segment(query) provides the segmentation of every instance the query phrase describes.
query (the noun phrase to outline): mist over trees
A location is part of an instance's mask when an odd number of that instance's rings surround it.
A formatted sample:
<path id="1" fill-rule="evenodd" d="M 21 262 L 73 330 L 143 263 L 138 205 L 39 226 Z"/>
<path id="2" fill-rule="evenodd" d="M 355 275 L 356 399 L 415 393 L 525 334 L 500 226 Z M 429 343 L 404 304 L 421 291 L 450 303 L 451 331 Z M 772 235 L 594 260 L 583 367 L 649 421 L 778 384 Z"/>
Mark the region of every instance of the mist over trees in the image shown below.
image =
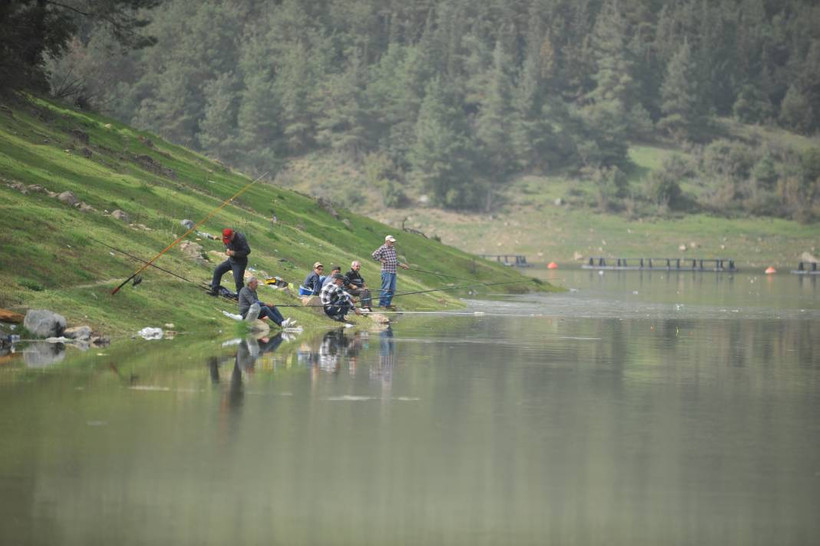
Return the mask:
<path id="1" fill-rule="evenodd" d="M 156 38 L 156 46 L 122 52 L 108 25 L 85 26 L 66 46 L 64 56 L 50 66 L 53 91 L 239 167 L 259 172 L 278 169 L 288 158 L 314 152 L 333 152 L 359 162 L 379 162 L 386 203 L 399 204 L 403 187 L 420 186 L 439 207 L 489 211 L 502 187 L 520 173 L 581 173 L 598 184 L 601 208 L 607 208 L 624 196 L 629 142 L 662 138 L 693 147 L 696 159 L 688 166 L 666 165 L 647 186 L 646 198 L 671 207 L 686 205 L 677 186 L 688 177 L 714 175 L 704 157 L 716 151 L 715 117 L 733 117 L 744 123 L 777 125 L 805 135 L 820 131 L 820 8 L 815 0 L 245 0 L 166 0 L 153 10 L 144 35 Z M 808 166 L 813 160 L 787 150 L 758 150 L 748 143 L 750 165 L 745 173 L 720 173 L 723 190 L 711 197 L 757 213 L 793 216 L 801 200 L 820 199 L 820 186 Z"/>

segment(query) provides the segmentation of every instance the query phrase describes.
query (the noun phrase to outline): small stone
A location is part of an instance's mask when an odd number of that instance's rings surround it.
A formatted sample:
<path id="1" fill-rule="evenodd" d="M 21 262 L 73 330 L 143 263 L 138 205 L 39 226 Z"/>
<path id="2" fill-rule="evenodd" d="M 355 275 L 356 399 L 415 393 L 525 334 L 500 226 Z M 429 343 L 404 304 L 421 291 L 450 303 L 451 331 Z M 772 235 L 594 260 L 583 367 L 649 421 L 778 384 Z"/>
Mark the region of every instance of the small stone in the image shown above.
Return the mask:
<path id="1" fill-rule="evenodd" d="M 111 216 L 115 218 L 124 222 L 129 223 L 130 221 L 128 214 L 121 210 L 117 209 L 111 213 Z"/>
<path id="2" fill-rule="evenodd" d="M 67 338 L 77 340 L 86 340 L 90 339 L 92 331 L 89 326 L 75 326 L 77 327 L 66 328 L 62 334 Z"/>
<path id="3" fill-rule="evenodd" d="M 57 197 L 58 200 L 63 203 L 71 206 L 75 206 L 79 201 L 75 195 L 70 191 L 61 192 Z"/>

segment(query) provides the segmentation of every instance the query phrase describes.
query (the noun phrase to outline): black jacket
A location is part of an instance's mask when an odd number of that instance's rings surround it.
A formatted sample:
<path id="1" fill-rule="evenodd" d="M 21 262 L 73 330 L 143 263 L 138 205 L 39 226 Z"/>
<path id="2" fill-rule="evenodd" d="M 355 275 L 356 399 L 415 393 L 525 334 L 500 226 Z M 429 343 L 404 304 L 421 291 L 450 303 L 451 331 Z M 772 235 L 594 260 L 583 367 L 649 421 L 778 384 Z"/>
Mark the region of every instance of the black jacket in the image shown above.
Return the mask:
<path id="1" fill-rule="evenodd" d="M 357 288 L 361 288 L 365 283 L 364 279 L 359 273 L 359 272 L 352 269 L 346 273 L 344 279 L 345 287 L 349 287 L 351 284 Z"/>
<path id="2" fill-rule="evenodd" d="M 235 254 L 228 259 L 238 262 L 247 262 L 247 256 L 252 252 L 245 237 L 241 232 L 235 232 L 233 240 L 226 244 L 226 249 L 234 250 Z"/>

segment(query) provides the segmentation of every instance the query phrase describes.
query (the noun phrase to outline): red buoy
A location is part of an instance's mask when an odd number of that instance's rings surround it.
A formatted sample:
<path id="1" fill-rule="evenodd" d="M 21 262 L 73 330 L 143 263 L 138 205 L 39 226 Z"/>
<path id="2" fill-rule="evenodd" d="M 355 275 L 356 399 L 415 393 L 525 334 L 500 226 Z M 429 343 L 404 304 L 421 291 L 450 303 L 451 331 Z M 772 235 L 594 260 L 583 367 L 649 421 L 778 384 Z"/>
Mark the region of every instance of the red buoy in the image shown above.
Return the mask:
<path id="1" fill-rule="evenodd" d="M 770 266 L 765 270 L 765 274 L 772 274 L 776 273 L 776 269 L 774 267 Z"/>
<path id="2" fill-rule="evenodd" d="M 550 262 L 547 266 L 548 269 L 557 269 L 558 267 L 558 265 L 554 262 Z"/>

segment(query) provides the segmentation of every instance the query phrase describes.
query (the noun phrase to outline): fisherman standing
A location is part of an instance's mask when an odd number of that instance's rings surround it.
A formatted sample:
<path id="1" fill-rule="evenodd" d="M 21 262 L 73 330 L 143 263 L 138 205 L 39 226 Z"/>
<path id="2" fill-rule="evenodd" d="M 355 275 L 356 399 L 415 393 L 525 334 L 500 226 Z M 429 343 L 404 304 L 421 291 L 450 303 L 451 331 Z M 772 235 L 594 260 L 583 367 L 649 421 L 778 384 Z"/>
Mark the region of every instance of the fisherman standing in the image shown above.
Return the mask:
<path id="1" fill-rule="evenodd" d="M 229 257 L 215 268 L 211 285 L 210 294 L 216 296 L 220 285 L 222 276 L 231 269 L 233 272 L 237 295 L 244 286 L 244 273 L 248 263 L 248 255 L 252 252 L 244 235 L 230 228 L 224 228 L 222 240 L 226 247 L 226 255 Z"/>
<path id="2" fill-rule="evenodd" d="M 393 310 L 397 309 L 391 304 L 396 288 L 397 266 L 405 269 L 409 269 L 409 265 L 398 261 L 394 245 L 396 240 L 392 235 L 386 235 L 384 244 L 374 251 L 372 254 L 373 259 L 381 263 L 381 289 L 379 302 L 379 306 Z"/>

